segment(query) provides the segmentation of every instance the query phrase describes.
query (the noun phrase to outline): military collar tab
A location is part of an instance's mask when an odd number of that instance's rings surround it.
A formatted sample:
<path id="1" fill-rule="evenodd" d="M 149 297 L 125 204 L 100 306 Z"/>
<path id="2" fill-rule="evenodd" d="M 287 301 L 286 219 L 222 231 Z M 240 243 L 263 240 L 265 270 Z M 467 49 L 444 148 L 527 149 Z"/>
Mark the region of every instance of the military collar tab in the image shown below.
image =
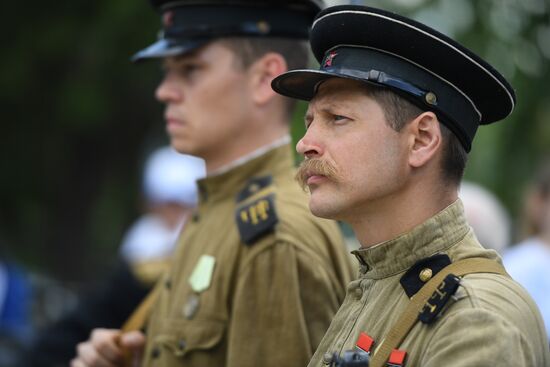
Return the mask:
<path id="1" fill-rule="evenodd" d="M 355 256 L 364 271 L 363 277 L 374 279 L 380 279 L 406 271 L 422 259 L 430 257 L 436 254 L 443 253 L 467 236 L 470 230 L 465 218 L 462 204 L 459 199 L 452 204 L 410 231 L 392 239 L 367 248 L 361 248 L 352 252 Z"/>

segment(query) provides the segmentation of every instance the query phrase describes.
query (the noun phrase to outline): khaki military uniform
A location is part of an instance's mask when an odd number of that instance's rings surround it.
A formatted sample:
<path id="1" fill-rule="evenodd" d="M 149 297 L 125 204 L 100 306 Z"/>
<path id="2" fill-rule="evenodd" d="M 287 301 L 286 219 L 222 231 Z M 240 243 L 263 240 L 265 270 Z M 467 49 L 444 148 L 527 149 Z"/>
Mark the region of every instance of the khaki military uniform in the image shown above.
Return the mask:
<path id="1" fill-rule="evenodd" d="M 459 288 L 432 323 L 417 322 L 398 349 L 407 352 L 403 366 L 433 367 L 452 366 L 476 367 L 483 366 L 550 366 L 549 348 L 541 317 L 533 301 L 519 285 L 505 275 L 481 273 L 466 275 L 460 282 Z M 318 367 L 330 364 L 331 353 L 354 349 L 362 333 L 375 341 L 371 353 L 379 345 L 408 303 L 410 298 L 429 277 L 430 260 L 425 267 L 419 267 L 403 276 L 419 260 L 431 257 L 447 257 L 453 262 L 468 258 L 488 258 L 500 262 L 497 253 L 480 246 L 465 220 L 462 203 L 458 201 L 410 232 L 397 238 L 366 249 L 361 249 L 354 252 L 360 263 L 360 278 L 349 284 L 344 302 L 308 366 Z"/>
<path id="2" fill-rule="evenodd" d="M 307 206 L 307 198 L 294 179 L 295 172 L 290 147 L 285 145 L 274 149 L 227 172 L 199 181 L 200 200 L 196 215 L 187 225 L 180 239 L 171 269 L 162 279 L 159 300 L 155 305 L 146 330 L 147 342 L 143 366 L 227 367 L 268 366 L 305 366 L 322 338 L 345 295 L 345 286 L 353 277 L 352 265 L 336 223 L 312 217 Z"/>

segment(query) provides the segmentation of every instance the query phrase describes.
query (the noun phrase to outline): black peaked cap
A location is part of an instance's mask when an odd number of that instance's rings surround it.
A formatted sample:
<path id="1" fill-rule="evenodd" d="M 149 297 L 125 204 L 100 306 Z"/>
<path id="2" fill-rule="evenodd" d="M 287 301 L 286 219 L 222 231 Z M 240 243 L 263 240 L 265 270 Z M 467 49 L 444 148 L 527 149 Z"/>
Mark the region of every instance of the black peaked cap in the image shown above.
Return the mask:
<path id="1" fill-rule="evenodd" d="M 275 91 L 289 97 L 305 100 L 313 98 L 320 83 L 332 77 L 352 79 L 388 88 L 406 98 L 424 110 L 434 111 L 442 122 L 455 133 L 467 151 L 471 149 L 471 143 L 479 124 L 488 124 L 506 118 L 512 111 L 516 102 L 515 91 L 501 74 L 481 58 L 452 39 L 425 25 L 394 13 L 366 6 L 345 5 L 327 8 L 318 14 L 313 24 L 310 37 L 311 48 L 320 65 L 320 70 L 295 70 L 285 73 L 274 79 L 272 86 Z"/>
<path id="2" fill-rule="evenodd" d="M 216 38 L 241 36 L 252 37 L 275 37 L 295 39 L 308 39 L 310 27 L 316 14 L 322 9 L 323 0 L 289 0 L 285 1 L 265 0 L 164 0 L 151 0 L 153 7 L 161 14 L 162 28 L 158 41 L 140 51 L 133 56 L 132 61 L 180 55 L 193 50 Z"/>

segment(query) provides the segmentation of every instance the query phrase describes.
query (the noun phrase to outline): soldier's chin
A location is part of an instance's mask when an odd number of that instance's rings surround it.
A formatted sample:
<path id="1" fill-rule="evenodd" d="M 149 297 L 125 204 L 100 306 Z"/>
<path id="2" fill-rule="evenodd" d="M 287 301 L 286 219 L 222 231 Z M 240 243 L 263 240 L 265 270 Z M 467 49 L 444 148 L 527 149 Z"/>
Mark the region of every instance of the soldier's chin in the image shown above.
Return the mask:
<path id="1" fill-rule="evenodd" d="M 171 136 L 170 143 L 170 144 L 173 149 L 179 153 L 184 154 L 188 154 L 188 150 L 189 150 L 186 144 L 185 144 L 179 140 L 172 137 Z"/>
<path id="2" fill-rule="evenodd" d="M 179 153 L 183 154 L 187 154 L 196 156 L 200 156 L 199 155 L 195 148 L 189 143 L 190 142 L 183 139 L 179 139 L 175 138 L 172 137 L 170 140 L 170 144 L 173 149 Z"/>
<path id="3" fill-rule="evenodd" d="M 312 197 L 311 199 L 310 197 L 309 208 L 314 216 L 327 219 L 338 219 L 339 215 L 338 210 L 328 203 L 327 202 L 323 202 Z"/>

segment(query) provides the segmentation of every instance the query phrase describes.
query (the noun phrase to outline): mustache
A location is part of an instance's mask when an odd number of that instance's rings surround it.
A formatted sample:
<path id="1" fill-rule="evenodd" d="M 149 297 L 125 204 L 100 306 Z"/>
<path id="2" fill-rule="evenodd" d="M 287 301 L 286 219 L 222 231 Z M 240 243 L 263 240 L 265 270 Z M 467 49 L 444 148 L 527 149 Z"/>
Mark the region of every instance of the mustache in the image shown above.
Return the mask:
<path id="1" fill-rule="evenodd" d="M 310 176 L 317 175 L 324 176 L 332 180 L 337 180 L 339 176 L 338 172 L 335 166 L 329 162 L 316 158 L 312 158 L 310 159 L 306 159 L 302 161 L 295 176 L 296 181 L 297 181 L 304 191 L 307 191 L 307 180 Z"/>

